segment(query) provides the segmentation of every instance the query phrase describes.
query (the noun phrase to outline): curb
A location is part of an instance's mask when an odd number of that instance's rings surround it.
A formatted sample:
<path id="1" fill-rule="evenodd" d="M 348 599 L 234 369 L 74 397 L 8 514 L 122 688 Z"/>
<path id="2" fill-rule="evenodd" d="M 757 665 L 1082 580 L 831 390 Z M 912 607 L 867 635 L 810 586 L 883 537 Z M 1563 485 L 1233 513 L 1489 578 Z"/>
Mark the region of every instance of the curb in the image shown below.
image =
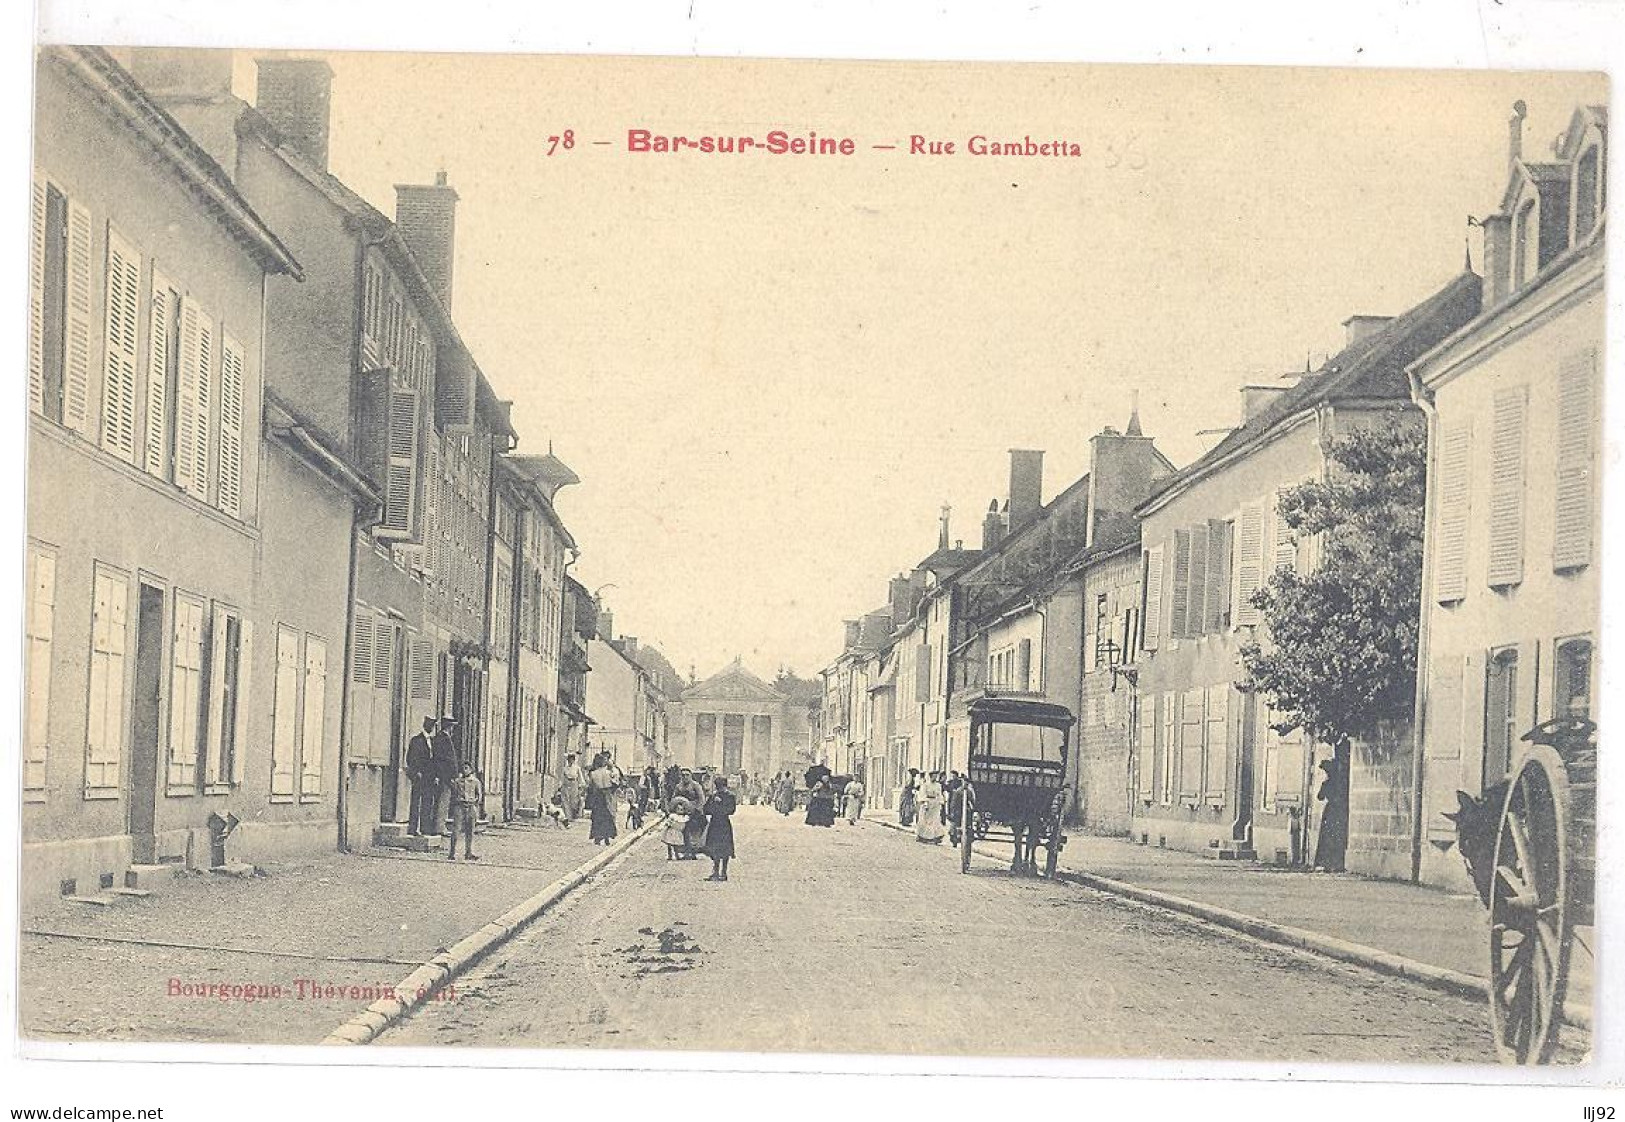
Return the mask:
<path id="1" fill-rule="evenodd" d="M 336 1028 L 320 1042 L 324 1045 L 362 1045 L 370 1043 L 411 1012 L 428 1002 L 440 989 L 520 931 L 593 875 L 663 823 L 658 815 L 644 827 L 617 840 L 606 849 L 419 966 L 394 987 L 394 996 L 380 999 Z"/>
<path id="2" fill-rule="evenodd" d="M 1483 1002 L 1489 1001 L 1488 980 L 1305 929 L 1274 923 L 1246 914 L 1091 873 L 1060 869 L 1055 878 L 1200 919 L 1262 941 L 1297 948 L 1390 976 L 1402 978 L 1436 989 Z M 1593 1025 L 1590 1011 L 1580 1007 L 1564 1009 L 1563 1020 L 1570 1025 L 1590 1031 Z M 875 819 L 876 824 L 902 832 L 912 832 L 907 826 Z M 973 845 L 973 852 L 986 858 L 995 856 L 981 847 Z"/>

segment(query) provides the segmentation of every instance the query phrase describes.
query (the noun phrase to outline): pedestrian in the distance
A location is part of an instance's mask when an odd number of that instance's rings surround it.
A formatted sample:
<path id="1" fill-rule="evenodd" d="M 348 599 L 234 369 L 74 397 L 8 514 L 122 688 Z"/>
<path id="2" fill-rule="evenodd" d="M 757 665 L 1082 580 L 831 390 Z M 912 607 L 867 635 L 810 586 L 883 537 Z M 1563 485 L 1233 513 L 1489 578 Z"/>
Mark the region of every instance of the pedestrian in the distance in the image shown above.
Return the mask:
<path id="1" fill-rule="evenodd" d="M 795 788 L 793 776 L 790 771 L 786 771 L 778 777 L 773 796 L 773 806 L 781 815 L 788 816 L 794 808 Z"/>
<path id="2" fill-rule="evenodd" d="M 433 771 L 433 739 L 437 728 L 434 716 L 424 716 L 422 730 L 411 737 L 405 754 L 404 769 L 410 782 L 409 797 L 408 836 L 420 836 L 425 833 L 436 833 L 434 815 L 438 797 L 438 781 Z"/>
<path id="3" fill-rule="evenodd" d="M 459 776 L 461 762 L 455 738 L 457 723 L 455 717 L 448 714 L 440 718 L 431 745 L 431 762 L 436 784 L 434 804 L 429 813 L 429 823 L 423 827 L 425 833 L 431 836 L 447 836 L 446 822 L 450 812 L 448 802 L 452 786 Z"/>
<path id="4" fill-rule="evenodd" d="M 575 753 L 568 753 L 565 758 L 561 779 L 560 795 L 565 819 L 567 825 L 581 816 L 584 804 L 586 777 Z"/>
<path id="5" fill-rule="evenodd" d="M 807 825 L 828 827 L 833 825 L 835 818 L 835 795 L 827 779 L 820 778 L 809 792 L 806 815 L 804 820 Z"/>
<path id="6" fill-rule="evenodd" d="M 587 775 L 587 791 L 586 806 L 591 818 L 590 839 L 596 844 L 607 846 L 617 836 L 616 815 L 616 778 L 607 752 L 600 752 L 594 759 L 592 768 Z"/>
<path id="7" fill-rule="evenodd" d="M 843 794 L 845 805 L 845 815 L 849 825 L 855 824 L 861 819 L 865 803 L 865 788 L 861 781 L 855 778 L 847 784 Z"/>
<path id="8" fill-rule="evenodd" d="M 899 797 L 898 812 L 899 825 L 913 826 L 917 810 L 917 795 L 920 777 L 919 769 L 910 768 L 907 780 Z"/>
<path id="9" fill-rule="evenodd" d="M 714 781 L 714 791 L 702 809 L 709 820 L 705 842 L 705 851 L 712 861 L 713 869 L 707 880 L 725 882 L 728 878 L 728 863 L 735 854 L 734 834 L 730 818 L 737 808 L 737 798 L 728 788 L 726 777 L 718 776 Z"/>
<path id="10" fill-rule="evenodd" d="M 920 843 L 940 844 L 945 833 L 942 816 L 944 797 L 938 773 L 929 773 L 919 789 L 916 828 L 916 838 Z"/>
<path id="11" fill-rule="evenodd" d="M 692 853 L 687 851 L 685 832 L 688 820 L 695 808 L 685 797 L 680 795 L 673 798 L 662 830 L 661 839 L 668 849 L 668 860 L 683 860 L 692 858 Z"/>
<path id="12" fill-rule="evenodd" d="M 455 860 L 457 856 L 457 844 L 459 832 L 464 838 L 464 860 L 478 860 L 472 849 L 472 840 L 479 806 L 484 796 L 484 785 L 468 761 L 461 764 L 459 777 L 451 784 L 452 825 L 448 859 Z"/>

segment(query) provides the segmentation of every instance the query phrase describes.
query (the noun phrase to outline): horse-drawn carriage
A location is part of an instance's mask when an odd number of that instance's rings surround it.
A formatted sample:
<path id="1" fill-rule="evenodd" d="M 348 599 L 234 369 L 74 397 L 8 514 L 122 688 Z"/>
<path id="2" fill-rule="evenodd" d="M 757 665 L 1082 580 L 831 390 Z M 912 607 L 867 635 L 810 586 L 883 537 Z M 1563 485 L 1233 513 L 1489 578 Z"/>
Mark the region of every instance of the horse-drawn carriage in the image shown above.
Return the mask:
<path id="1" fill-rule="evenodd" d="M 992 839 L 1010 841 L 1013 847 L 1012 872 L 1037 873 L 1037 848 L 1045 847 L 1045 876 L 1053 876 L 1066 839 L 1062 829 L 1068 744 L 1075 718 L 1065 706 L 1029 697 L 988 694 L 969 702 L 970 733 L 966 785 L 958 792 L 950 792 L 951 839 L 960 847 L 962 872 L 969 872 L 973 842 Z"/>
<path id="2" fill-rule="evenodd" d="M 1459 848 L 1489 915 L 1489 987 L 1491 1020 L 1497 1049 L 1504 1061 L 1520 1064 L 1547 1063 L 1556 1048 L 1576 943 L 1589 954 L 1591 944 L 1577 930 L 1594 928 L 1597 725 L 1578 716 L 1547 720 L 1521 737 L 1528 745 L 1505 778 L 1486 789 L 1482 800 L 1462 794 L 1456 814 Z"/>

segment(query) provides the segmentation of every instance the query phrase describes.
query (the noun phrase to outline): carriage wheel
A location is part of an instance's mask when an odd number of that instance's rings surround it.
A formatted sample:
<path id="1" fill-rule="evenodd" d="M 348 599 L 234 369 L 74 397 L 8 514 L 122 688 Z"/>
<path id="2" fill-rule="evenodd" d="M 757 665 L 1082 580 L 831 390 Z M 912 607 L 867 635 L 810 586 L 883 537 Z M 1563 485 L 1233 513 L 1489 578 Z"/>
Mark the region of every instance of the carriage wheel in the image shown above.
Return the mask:
<path id="1" fill-rule="evenodd" d="M 1549 746 L 1531 746 L 1511 777 L 1496 836 L 1490 904 L 1490 1009 L 1497 1050 L 1504 1062 L 1523 1064 L 1547 1063 L 1555 1047 L 1568 976 L 1573 921 L 1570 878 L 1570 798 L 1563 760 Z"/>

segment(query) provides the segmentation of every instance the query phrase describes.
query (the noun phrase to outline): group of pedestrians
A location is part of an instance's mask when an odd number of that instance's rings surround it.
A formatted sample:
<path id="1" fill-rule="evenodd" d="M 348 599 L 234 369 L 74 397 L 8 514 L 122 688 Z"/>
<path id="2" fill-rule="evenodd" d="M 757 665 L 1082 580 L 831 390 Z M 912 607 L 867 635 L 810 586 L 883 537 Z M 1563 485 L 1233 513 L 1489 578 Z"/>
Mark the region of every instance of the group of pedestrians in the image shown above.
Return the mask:
<path id="1" fill-rule="evenodd" d="M 833 777 L 828 767 L 821 762 L 809 768 L 804 777 L 808 791 L 807 810 L 805 821 L 807 825 L 828 827 L 833 825 L 838 816 L 844 816 L 850 826 L 861 820 L 865 802 L 865 789 L 861 779 L 855 776 L 840 782 Z"/>
<path id="2" fill-rule="evenodd" d="M 729 861 L 735 856 L 735 838 L 731 818 L 738 808 L 738 795 L 730 789 L 727 777 L 703 771 L 697 775 L 689 769 L 674 767 L 667 770 L 661 784 L 661 804 L 666 816 L 661 839 L 668 849 L 668 861 L 696 860 L 702 851 L 712 862 L 711 874 L 704 879 L 711 881 L 727 881 Z"/>
<path id="3" fill-rule="evenodd" d="M 456 720 L 452 715 L 438 717 L 424 716 L 421 731 L 409 739 L 403 767 L 410 784 L 408 823 L 408 836 L 450 837 L 449 859 L 456 860 L 459 834 L 463 839 L 464 860 L 478 860 L 472 849 L 474 829 L 484 800 L 484 784 L 471 763 L 460 758 L 455 739 Z"/>
<path id="4" fill-rule="evenodd" d="M 914 827 L 917 841 L 928 844 L 940 844 L 951 821 L 957 826 L 963 816 L 966 803 L 972 796 L 968 779 L 957 771 L 944 773 L 940 771 L 926 772 L 910 768 L 908 779 L 899 797 L 898 818 L 901 825 Z"/>

